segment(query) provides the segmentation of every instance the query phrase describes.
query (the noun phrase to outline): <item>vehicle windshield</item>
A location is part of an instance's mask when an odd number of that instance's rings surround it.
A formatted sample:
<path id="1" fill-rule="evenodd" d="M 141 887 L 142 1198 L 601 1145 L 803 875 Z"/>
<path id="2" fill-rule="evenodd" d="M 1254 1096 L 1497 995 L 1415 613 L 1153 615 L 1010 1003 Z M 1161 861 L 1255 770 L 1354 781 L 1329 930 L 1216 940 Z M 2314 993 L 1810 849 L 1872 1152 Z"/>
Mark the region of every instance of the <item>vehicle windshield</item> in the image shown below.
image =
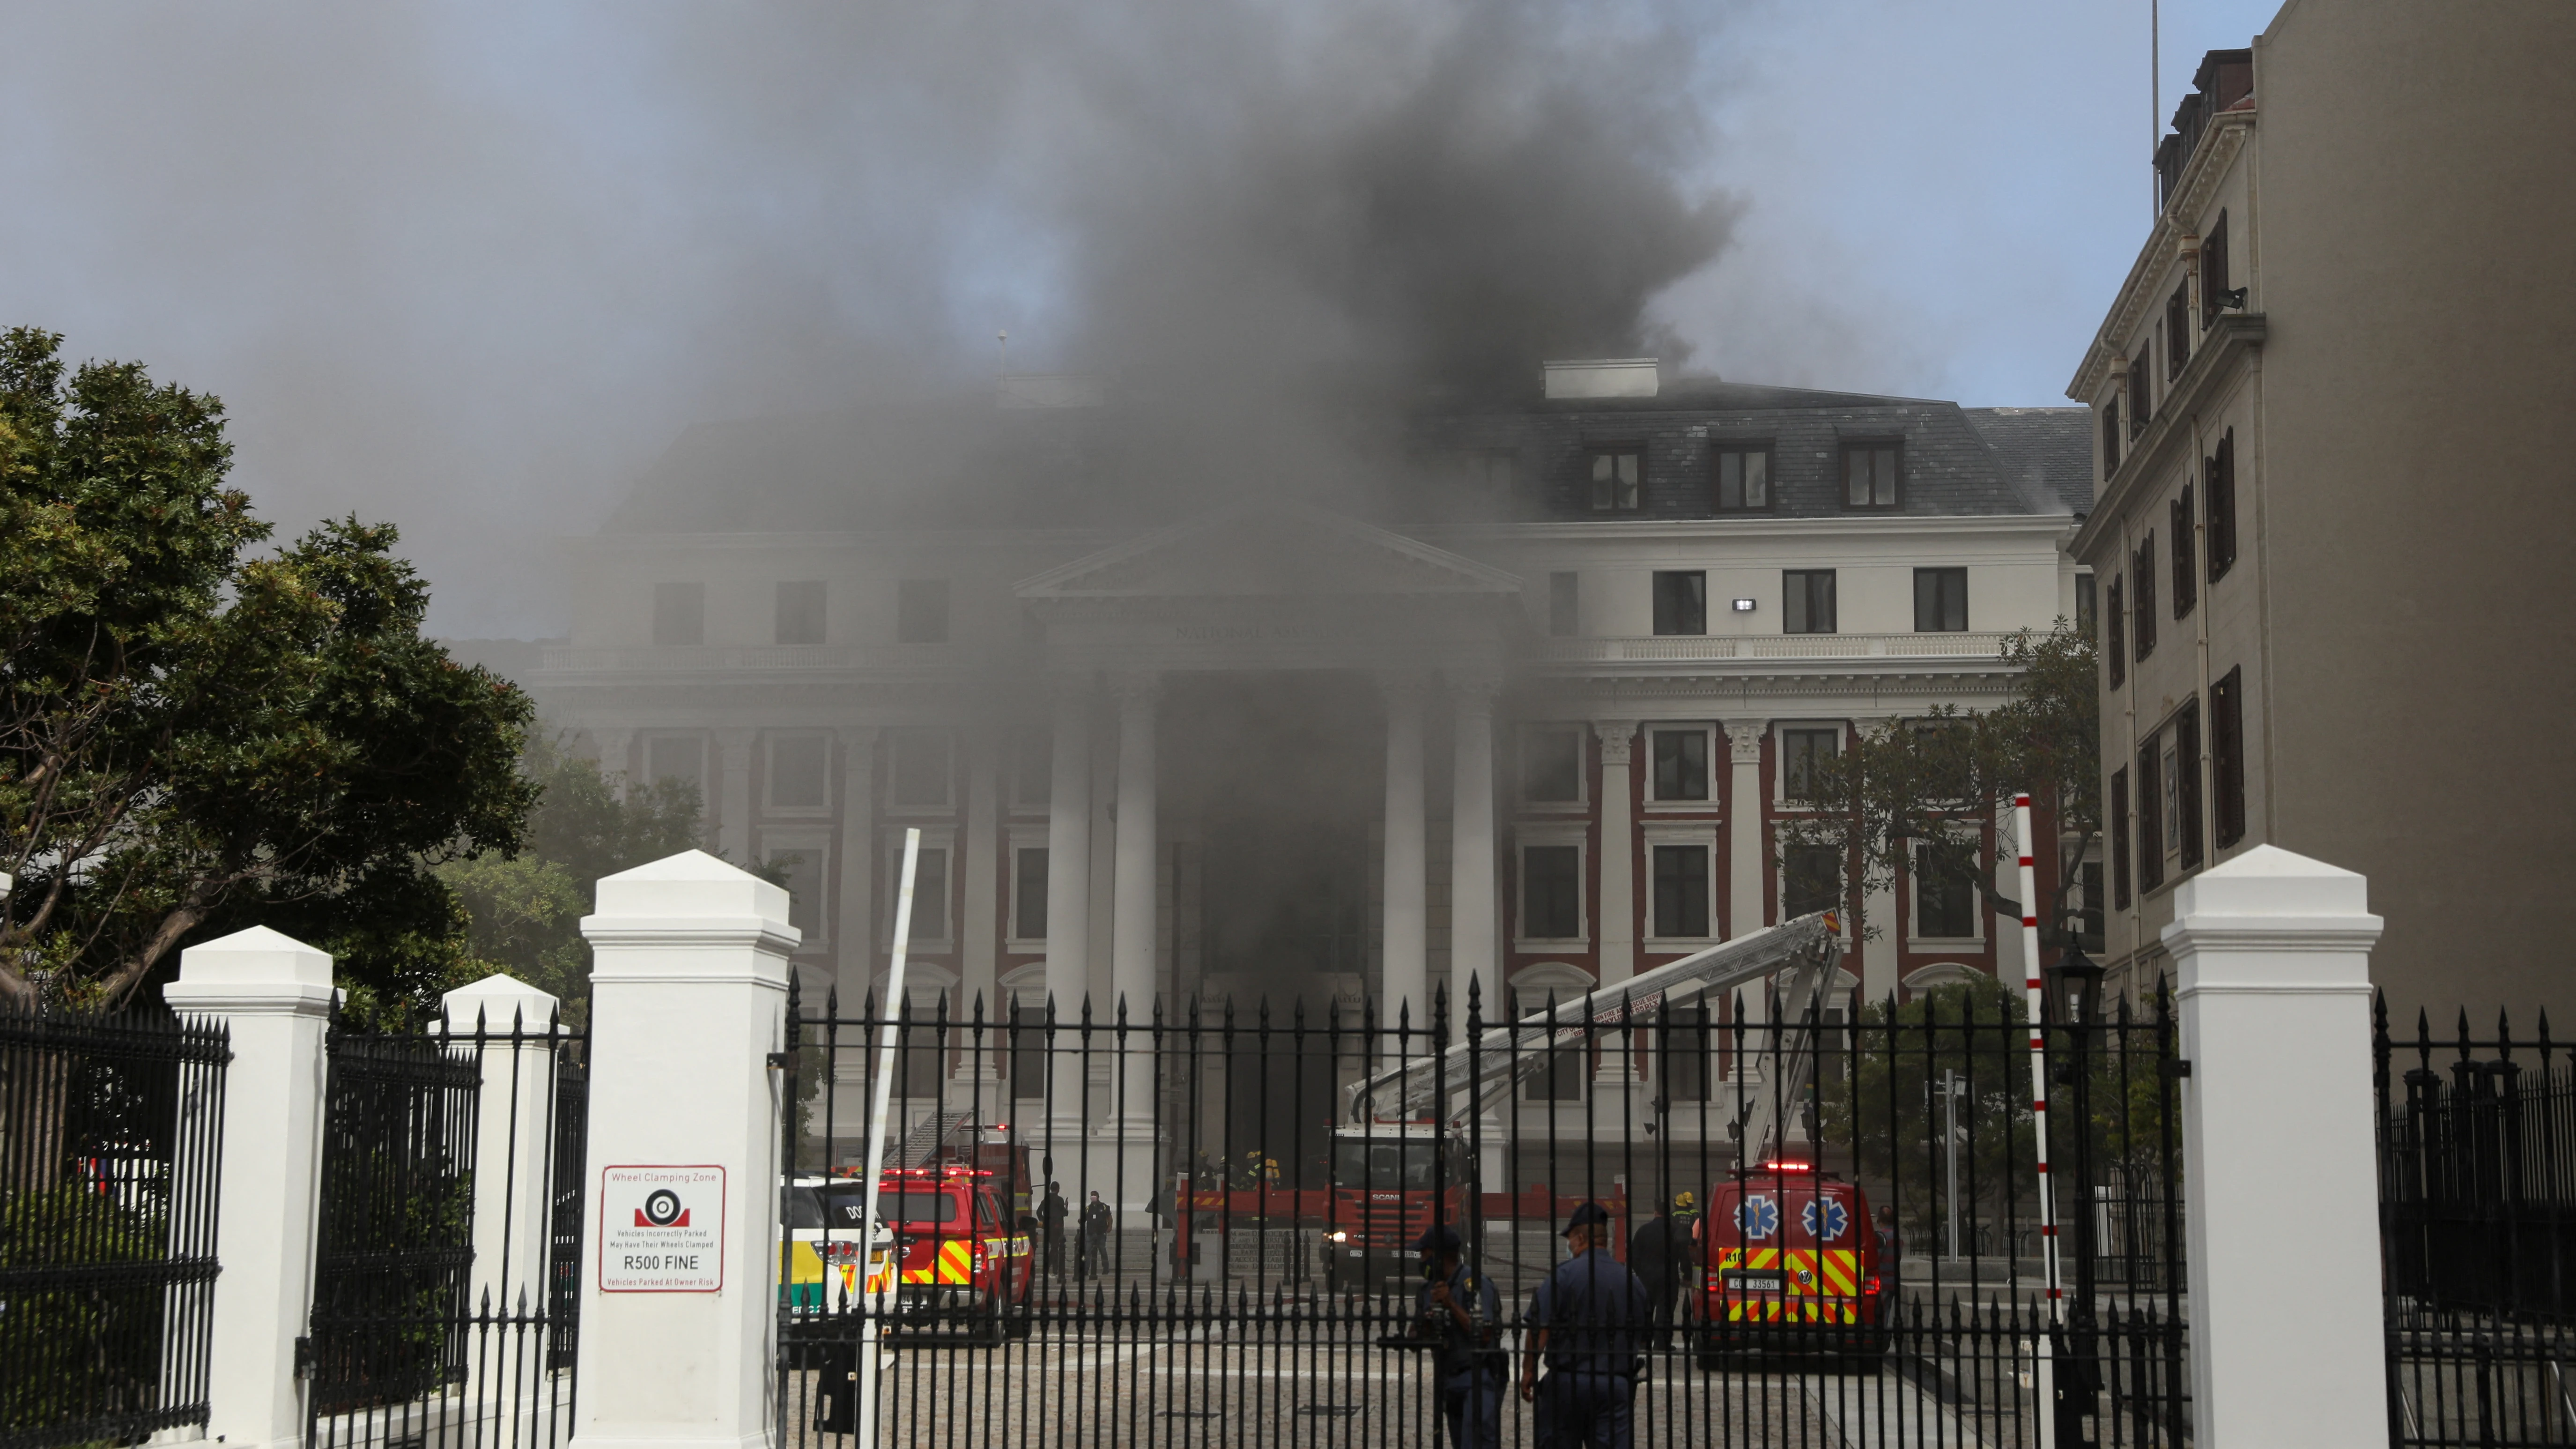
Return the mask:
<path id="1" fill-rule="evenodd" d="M 1382 1141 L 1343 1141 L 1334 1145 L 1334 1185 L 1345 1188 L 1428 1191 L 1445 1184 L 1436 1183 L 1438 1148 L 1433 1142 Z M 1448 1181 L 1457 1181 L 1454 1172 Z"/>
<path id="2" fill-rule="evenodd" d="M 906 1191 L 882 1190 L 878 1202 L 880 1221 L 890 1224 L 946 1224 L 959 1220 L 958 1195 L 944 1191 Z M 857 1232 L 865 1211 L 865 1187 L 856 1185 L 832 1188 L 821 1195 L 829 1226 L 836 1231 Z"/>

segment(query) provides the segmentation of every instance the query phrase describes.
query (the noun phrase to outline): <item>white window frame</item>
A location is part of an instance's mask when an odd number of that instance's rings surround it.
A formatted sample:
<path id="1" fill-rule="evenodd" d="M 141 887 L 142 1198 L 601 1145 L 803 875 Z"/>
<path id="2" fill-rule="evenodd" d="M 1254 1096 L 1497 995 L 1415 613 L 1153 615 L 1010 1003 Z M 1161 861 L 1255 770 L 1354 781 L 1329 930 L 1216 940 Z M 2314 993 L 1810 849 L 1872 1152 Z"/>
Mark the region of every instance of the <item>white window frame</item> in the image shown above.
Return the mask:
<path id="1" fill-rule="evenodd" d="M 1651 826 L 1641 831 L 1647 901 L 1641 939 L 1660 948 L 1709 946 L 1722 940 L 1722 899 L 1718 893 L 1718 830 L 1713 826 L 1693 828 L 1670 826 Z M 1657 846 L 1693 846 L 1704 847 L 1709 935 L 1667 937 L 1654 934 L 1655 917 L 1653 849 Z"/>
<path id="2" fill-rule="evenodd" d="M 938 723 L 889 727 L 885 735 L 887 772 L 883 804 L 884 813 L 900 815 L 952 814 L 956 808 L 957 734 L 953 728 Z M 906 731 L 937 734 L 943 741 L 947 758 L 942 777 L 944 793 L 939 803 L 907 803 L 896 800 L 896 783 L 902 771 L 901 751 Z"/>
<path id="3" fill-rule="evenodd" d="M 1052 731 L 1033 727 L 1012 737 L 1012 749 L 1009 759 L 1009 775 L 1008 814 L 1046 814 L 1052 807 L 1051 753 L 1053 746 Z M 1026 790 L 1023 750 L 1032 743 L 1050 756 L 1050 790 L 1046 797 L 1031 799 Z"/>
<path id="4" fill-rule="evenodd" d="M 1931 937 L 1922 935 L 1919 905 L 1919 887 L 1922 876 L 1920 842 L 1910 845 L 1903 902 L 1906 941 L 1909 949 L 1930 952 L 1983 949 L 1988 938 L 1985 929 L 1985 913 L 1981 897 L 1972 886 L 1971 935 L 1955 937 Z M 1987 869 L 1993 868 L 1993 862 L 1988 860 Z"/>
<path id="5" fill-rule="evenodd" d="M 1642 770 L 1645 800 L 1642 805 L 1647 812 L 1707 814 L 1718 812 L 1721 802 L 1721 762 L 1732 758 L 1719 752 L 1719 747 L 1726 742 L 1723 732 L 1710 723 L 1649 721 L 1641 727 L 1647 737 L 1643 742 Z M 1697 800 L 1665 800 L 1654 796 L 1655 749 L 1654 734 L 1676 734 L 1698 733 L 1703 737 L 1703 754 L 1707 794 Z"/>
<path id="6" fill-rule="evenodd" d="M 1785 794 L 1787 769 L 1786 734 L 1791 731 L 1812 731 L 1831 730 L 1835 735 L 1837 754 L 1847 752 L 1851 746 L 1849 722 L 1825 720 L 1777 720 L 1770 727 L 1773 765 L 1771 787 L 1772 802 L 1776 811 L 1813 813 L 1815 807 L 1809 802 L 1792 799 Z"/>
<path id="7" fill-rule="evenodd" d="M 1511 1001 L 1523 1008 L 1523 1018 L 1536 1011 L 1544 1011 L 1551 992 L 1560 1007 L 1598 989 L 1597 977 L 1577 966 L 1563 961 L 1543 961 L 1514 971 L 1506 982 Z M 1528 1080 L 1515 1085 L 1515 1106 L 1537 1110 L 1582 1108 L 1591 1096 L 1592 1078 L 1591 1062 L 1587 1061 L 1578 1081 L 1576 1095 L 1566 1098 L 1534 1097 Z"/>
<path id="8" fill-rule="evenodd" d="M 913 951 L 924 954 L 945 954 L 958 948 L 957 926 L 951 908 L 961 868 L 956 847 L 957 830 L 949 826 L 920 827 L 922 850 L 946 850 L 947 888 L 934 907 L 940 914 L 941 935 L 927 936 L 920 931 L 920 916 L 927 902 L 916 892 Z M 891 830 L 883 834 L 880 859 L 884 862 L 885 920 L 890 933 L 898 902 L 905 841 L 903 830 Z"/>
<path id="9" fill-rule="evenodd" d="M 763 809 L 766 814 L 790 818 L 825 818 L 832 814 L 835 801 L 833 760 L 834 736 L 830 730 L 787 729 L 766 732 L 763 742 Z M 782 805 L 776 802 L 774 787 L 777 742 L 790 739 L 799 740 L 819 739 L 823 746 L 822 801 L 816 805 Z"/>
<path id="10" fill-rule="evenodd" d="M 1764 866 L 1770 889 L 1769 913 L 1774 919 L 1763 924 L 1777 924 L 1788 919 L 1786 893 L 1788 878 L 1785 857 L 1788 849 L 1805 844 L 1830 844 L 1830 842 L 1805 842 L 1790 838 L 1789 821 L 1777 822 L 1769 834 L 1772 853 Z M 1838 891 L 1833 907 L 1842 925 L 1847 951 L 1853 929 L 1849 904 L 1851 877 L 1848 850 L 1844 850 L 1842 862 L 1837 872 Z"/>
<path id="11" fill-rule="evenodd" d="M 1587 830 L 1582 825 L 1569 823 L 1518 827 L 1516 831 L 1512 857 L 1514 872 L 1513 890 L 1515 910 L 1512 925 L 1514 946 L 1534 952 L 1589 948 L 1592 938 L 1590 907 L 1592 861 Z M 1525 852 L 1531 846 L 1573 846 L 1576 851 L 1577 910 L 1579 933 L 1572 937 L 1532 937 L 1525 934 L 1527 910 Z"/>
<path id="12" fill-rule="evenodd" d="M 1025 849 L 1047 849 L 1049 845 L 1049 828 L 1045 826 L 1013 825 L 1006 830 L 1008 853 L 1004 886 L 1005 912 L 1003 951 L 1007 954 L 1042 954 L 1048 945 L 1045 937 L 1026 938 L 1017 935 L 1020 918 L 1020 890 L 1018 866 L 1019 852 Z"/>
<path id="13" fill-rule="evenodd" d="M 1518 808 L 1534 812 L 1588 812 L 1591 805 L 1589 758 L 1589 741 L 1594 730 L 1589 721 L 1525 721 L 1517 725 L 1513 734 L 1512 793 Z M 1540 801 L 1527 796 L 1529 740 L 1540 731 L 1568 733 L 1574 736 L 1576 759 L 1576 797 L 1569 801 Z"/>
<path id="14" fill-rule="evenodd" d="M 781 853 L 805 855 L 815 858 L 821 899 L 815 903 L 815 928 L 801 939 L 796 953 L 802 955 L 831 946 L 836 857 L 829 828 L 799 827 L 782 829 L 764 829 L 760 835 L 759 857 L 764 863 Z"/>

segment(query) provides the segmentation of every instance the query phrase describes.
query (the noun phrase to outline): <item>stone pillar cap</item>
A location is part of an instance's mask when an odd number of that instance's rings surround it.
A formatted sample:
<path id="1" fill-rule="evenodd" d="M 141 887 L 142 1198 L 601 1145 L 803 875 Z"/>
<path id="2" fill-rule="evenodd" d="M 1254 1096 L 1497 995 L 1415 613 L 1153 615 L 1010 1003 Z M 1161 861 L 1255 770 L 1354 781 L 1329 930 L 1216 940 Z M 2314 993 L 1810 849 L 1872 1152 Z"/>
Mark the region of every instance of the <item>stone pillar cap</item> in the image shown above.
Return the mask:
<path id="1" fill-rule="evenodd" d="M 602 878 L 597 884 L 596 915 L 585 920 L 585 927 L 594 920 L 643 917 L 659 920 L 698 917 L 738 920 L 749 917 L 785 922 L 789 915 L 789 892 L 705 852 L 694 849 Z"/>
<path id="2" fill-rule="evenodd" d="M 2333 920 L 2376 931 L 2382 921 L 2368 910 L 2366 877 L 2274 846 L 2264 844 L 2185 879 L 2175 888 L 2174 903 L 2176 926 L 2186 925 L 2195 917 L 2256 922 L 2267 918 L 2308 921 Z"/>
<path id="3" fill-rule="evenodd" d="M 254 926 L 210 942 L 183 949 L 179 983 L 187 985 L 284 985 L 328 987 L 332 986 L 331 955 L 265 926 Z"/>

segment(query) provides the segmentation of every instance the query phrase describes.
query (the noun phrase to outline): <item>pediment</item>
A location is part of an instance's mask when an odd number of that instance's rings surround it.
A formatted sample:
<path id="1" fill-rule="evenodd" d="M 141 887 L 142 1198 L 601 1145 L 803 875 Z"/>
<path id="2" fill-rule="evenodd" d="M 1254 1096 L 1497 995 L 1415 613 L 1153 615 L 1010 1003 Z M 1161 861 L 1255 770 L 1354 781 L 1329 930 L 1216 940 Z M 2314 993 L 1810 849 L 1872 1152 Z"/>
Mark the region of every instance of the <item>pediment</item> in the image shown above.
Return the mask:
<path id="1" fill-rule="evenodd" d="M 1100 599 L 1406 596 L 1508 596 L 1520 593 L 1521 581 L 1508 572 L 1348 516 L 1292 504 L 1262 504 L 1219 510 L 1072 561 L 1021 583 L 1017 593 L 1030 601 Z"/>

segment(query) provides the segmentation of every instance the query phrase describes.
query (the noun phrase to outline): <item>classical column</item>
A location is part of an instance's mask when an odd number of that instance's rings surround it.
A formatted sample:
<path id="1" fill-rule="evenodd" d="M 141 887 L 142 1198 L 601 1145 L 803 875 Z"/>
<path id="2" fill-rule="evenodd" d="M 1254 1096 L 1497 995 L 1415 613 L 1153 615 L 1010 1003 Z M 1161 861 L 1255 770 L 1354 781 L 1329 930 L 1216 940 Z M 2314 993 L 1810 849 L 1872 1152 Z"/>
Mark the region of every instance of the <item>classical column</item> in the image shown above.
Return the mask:
<path id="1" fill-rule="evenodd" d="M 1451 677 L 1454 741 L 1451 895 L 1451 984 L 1453 1029 L 1463 1031 L 1472 983 L 1481 985 L 1477 997 L 1482 1015 L 1490 1021 L 1500 1014 L 1499 984 L 1497 860 L 1494 793 L 1493 706 L 1500 678 L 1486 673 Z"/>
<path id="2" fill-rule="evenodd" d="M 996 966 L 1000 931 L 999 858 L 999 764 L 1003 744 L 998 730 L 979 724 L 961 734 L 968 753 L 967 819 L 955 851 L 962 865 L 964 904 L 960 927 L 961 983 L 947 1014 L 954 1025 L 949 1044 L 958 1054 L 955 1070 L 963 1102 L 971 1103 L 980 1121 L 999 1120 L 1001 1115 L 985 1111 L 993 1105 L 991 1084 L 998 1080 L 997 1037 L 989 1028 L 980 1043 L 972 1037 L 976 1003 L 982 1002 L 987 1026 L 995 1020 Z"/>
<path id="3" fill-rule="evenodd" d="M 1627 980 L 1636 973 L 1637 907 L 1634 874 L 1636 839 L 1631 781 L 1631 757 L 1639 722 L 1632 720 L 1601 720 L 1592 722 L 1602 750 L 1598 862 L 1599 902 L 1596 930 L 1600 985 L 1607 987 Z"/>
<path id="4" fill-rule="evenodd" d="M 1769 857 L 1762 825 L 1764 801 L 1761 796 L 1759 762 L 1767 721 L 1726 721 L 1723 726 L 1730 750 L 1731 770 L 1726 808 L 1729 831 L 1729 876 L 1728 921 L 1730 938 L 1747 934 L 1766 926 L 1762 889 Z"/>
<path id="5" fill-rule="evenodd" d="M 1091 884 L 1089 862 L 1091 812 L 1090 681 L 1083 679 L 1060 682 L 1054 706 L 1047 889 L 1048 921 L 1044 983 L 1058 1021 L 1068 1026 L 1078 1023 L 1087 988 Z M 1078 1135 L 1084 1116 L 1084 1084 L 1079 1038 L 1070 1030 L 1055 1035 L 1050 1042 L 1050 1139 Z"/>
<path id="6" fill-rule="evenodd" d="M 880 731 L 873 727 L 856 727 L 838 732 L 843 758 L 840 818 L 838 914 L 836 928 L 838 966 L 837 983 L 847 1011 L 856 1012 L 873 976 L 873 964 L 879 953 L 890 950 L 891 940 L 880 936 L 874 899 L 876 830 L 875 755 Z M 854 1074 L 862 1069 L 853 1061 L 849 1068 Z"/>
<path id="7" fill-rule="evenodd" d="M 719 825 L 717 853 L 745 867 L 755 863 L 752 858 L 751 823 L 753 812 L 750 750 L 754 732 L 747 729 L 722 729 L 715 732 L 719 766 L 714 816 Z"/>
<path id="8" fill-rule="evenodd" d="M 1114 1032 L 1122 1009 L 1129 1024 L 1142 1028 L 1151 1024 L 1157 972 L 1157 713 L 1161 689 L 1157 676 L 1142 674 L 1117 677 L 1110 686 L 1119 706 L 1119 730 L 1112 936 L 1112 998 L 1098 1005 L 1095 1016 Z M 1113 1083 L 1112 1111 L 1127 1123 L 1149 1125 L 1153 1117 L 1153 1042 L 1140 1031 L 1122 1057 L 1122 1070 Z"/>
<path id="9" fill-rule="evenodd" d="M 631 757 L 636 731 L 626 727 L 593 727 L 590 732 L 599 754 L 600 766 L 604 774 L 619 777 L 611 781 L 611 788 L 623 795 L 628 782 L 625 778 L 632 770 Z"/>
<path id="10" fill-rule="evenodd" d="M 1381 1028 L 1392 1029 L 1403 1019 L 1418 1028 L 1431 1022 L 1427 975 L 1427 893 L 1423 719 L 1425 689 L 1421 680 L 1410 677 L 1391 677 L 1381 681 L 1387 716 L 1384 804 Z M 1399 1050 L 1390 1038 L 1388 1056 Z"/>

